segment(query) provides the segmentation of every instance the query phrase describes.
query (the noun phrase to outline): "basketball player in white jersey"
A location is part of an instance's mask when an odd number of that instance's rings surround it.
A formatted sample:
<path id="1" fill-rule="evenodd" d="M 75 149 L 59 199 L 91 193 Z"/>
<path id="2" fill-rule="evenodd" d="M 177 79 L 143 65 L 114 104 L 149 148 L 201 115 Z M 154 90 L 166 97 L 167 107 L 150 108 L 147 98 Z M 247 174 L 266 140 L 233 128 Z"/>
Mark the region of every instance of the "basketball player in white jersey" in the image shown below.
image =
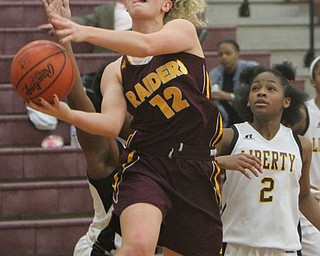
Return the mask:
<path id="1" fill-rule="evenodd" d="M 223 255 L 228 256 L 258 255 L 279 256 L 301 255 L 301 248 L 299 232 L 299 209 L 319 230 L 320 226 L 320 206 L 310 192 L 309 171 L 311 156 L 311 144 L 308 140 L 293 133 L 291 129 L 284 126 L 280 123 L 288 119 L 295 121 L 300 119 L 298 108 L 305 100 L 306 96 L 292 87 L 288 81 L 294 80 L 295 76 L 292 66 L 287 63 L 275 66 L 271 69 L 259 66 L 246 69 L 241 75 L 240 79 L 249 86 L 243 92 L 242 101 L 238 108 L 247 122 L 236 124 L 231 129 L 225 129 L 223 137 L 217 148 L 219 155 L 236 154 L 242 152 L 252 154 L 261 160 L 263 173 L 256 177 L 248 169 L 247 176 L 251 176 L 249 179 L 240 173 L 226 168 L 226 178 L 222 192 L 222 208 L 223 238 L 224 246 Z M 219 163 L 224 159 L 218 159 Z"/>
<path id="2" fill-rule="evenodd" d="M 320 164 L 320 55 L 310 64 L 310 79 L 316 91 L 316 96 L 305 103 L 300 109 L 302 116 L 301 120 L 297 123 L 293 125 L 291 124 L 287 125 L 290 127 L 301 135 L 311 140 L 312 146 L 312 158 L 310 170 L 310 176 L 311 192 L 316 199 L 320 202 L 320 172 L 319 168 Z M 301 218 L 302 242 L 302 252 L 303 256 L 307 256 L 320 255 L 320 233 L 302 214 Z"/>

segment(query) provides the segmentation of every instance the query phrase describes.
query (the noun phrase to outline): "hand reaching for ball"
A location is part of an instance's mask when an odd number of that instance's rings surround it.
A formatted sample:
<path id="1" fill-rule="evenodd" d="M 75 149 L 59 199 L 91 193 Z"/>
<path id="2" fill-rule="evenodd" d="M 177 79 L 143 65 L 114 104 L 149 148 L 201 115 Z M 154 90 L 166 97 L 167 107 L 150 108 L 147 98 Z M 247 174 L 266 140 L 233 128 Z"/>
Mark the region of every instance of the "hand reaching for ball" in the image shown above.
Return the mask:
<path id="1" fill-rule="evenodd" d="M 30 107 L 36 110 L 49 115 L 54 116 L 59 119 L 65 122 L 71 123 L 72 119 L 71 109 L 70 108 L 66 103 L 59 100 L 58 96 L 55 93 L 53 96 L 53 102 L 52 104 L 42 98 L 38 98 L 38 103 L 29 100 L 25 100 L 25 102 L 26 106 Z"/>

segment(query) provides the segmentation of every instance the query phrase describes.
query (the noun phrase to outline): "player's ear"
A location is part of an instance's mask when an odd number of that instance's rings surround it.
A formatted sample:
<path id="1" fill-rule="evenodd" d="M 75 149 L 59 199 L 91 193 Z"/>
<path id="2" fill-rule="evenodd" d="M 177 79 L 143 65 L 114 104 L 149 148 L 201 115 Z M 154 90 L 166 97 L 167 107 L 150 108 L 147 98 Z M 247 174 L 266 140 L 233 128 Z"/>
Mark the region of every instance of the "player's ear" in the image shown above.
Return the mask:
<path id="1" fill-rule="evenodd" d="M 172 5 L 172 1 L 170 0 L 167 1 L 163 4 L 162 9 L 164 12 L 169 12 L 170 8 L 171 10 Z"/>
<path id="2" fill-rule="evenodd" d="M 284 108 L 288 108 L 290 106 L 291 102 L 291 98 L 290 97 L 286 97 L 284 100 L 283 104 Z"/>

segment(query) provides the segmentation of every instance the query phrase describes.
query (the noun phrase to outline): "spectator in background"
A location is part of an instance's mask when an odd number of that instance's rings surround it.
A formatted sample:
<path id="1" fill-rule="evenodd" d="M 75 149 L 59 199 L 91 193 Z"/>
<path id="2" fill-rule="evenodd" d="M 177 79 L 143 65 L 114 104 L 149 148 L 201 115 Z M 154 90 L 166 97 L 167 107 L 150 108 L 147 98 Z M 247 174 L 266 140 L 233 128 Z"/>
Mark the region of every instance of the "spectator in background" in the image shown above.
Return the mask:
<path id="1" fill-rule="evenodd" d="M 223 119 L 223 127 L 229 127 L 231 125 L 242 121 L 233 105 L 234 100 L 236 96 L 236 91 L 241 85 L 239 80 L 239 76 L 241 72 L 245 67 L 250 66 L 257 65 L 258 63 L 254 61 L 246 61 L 240 59 L 240 49 L 238 44 L 234 40 L 228 39 L 224 39 L 217 44 L 218 58 L 220 65 L 216 67 L 210 71 L 210 78 L 212 86 L 212 98 L 216 101 L 216 105 L 217 104 Z"/>
<path id="2" fill-rule="evenodd" d="M 79 24 L 84 25 L 102 28 L 108 29 L 121 30 L 130 30 L 132 26 L 132 21 L 130 16 L 126 10 L 125 5 L 125 0 L 117 0 L 117 1 L 100 5 L 94 8 L 93 12 L 85 16 L 81 16 L 73 17 L 72 20 Z M 93 51 L 95 53 L 101 53 L 110 52 L 110 50 L 99 46 L 94 46 Z"/>

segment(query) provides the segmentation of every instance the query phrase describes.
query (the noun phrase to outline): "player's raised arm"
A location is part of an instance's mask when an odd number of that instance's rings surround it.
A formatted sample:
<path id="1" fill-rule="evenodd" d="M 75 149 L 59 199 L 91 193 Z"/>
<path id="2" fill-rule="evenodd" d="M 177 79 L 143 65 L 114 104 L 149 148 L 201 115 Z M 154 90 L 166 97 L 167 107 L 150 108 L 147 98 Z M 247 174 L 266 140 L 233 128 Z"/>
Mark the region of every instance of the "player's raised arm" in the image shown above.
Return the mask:
<path id="1" fill-rule="evenodd" d="M 122 54 L 138 57 L 155 56 L 161 54 L 167 54 L 177 52 L 189 52 L 203 57 L 203 53 L 201 48 L 200 43 L 197 39 L 197 35 L 195 27 L 191 22 L 183 19 L 172 20 L 156 31 L 142 33 L 135 31 L 119 31 L 109 30 L 87 26 L 80 25 L 68 19 L 63 18 L 60 15 L 52 14 L 50 18 L 51 23 L 57 28 L 55 34 L 60 38 L 60 42 L 64 43 L 69 41 L 80 42 L 85 41 L 92 44 L 101 46 Z"/>

